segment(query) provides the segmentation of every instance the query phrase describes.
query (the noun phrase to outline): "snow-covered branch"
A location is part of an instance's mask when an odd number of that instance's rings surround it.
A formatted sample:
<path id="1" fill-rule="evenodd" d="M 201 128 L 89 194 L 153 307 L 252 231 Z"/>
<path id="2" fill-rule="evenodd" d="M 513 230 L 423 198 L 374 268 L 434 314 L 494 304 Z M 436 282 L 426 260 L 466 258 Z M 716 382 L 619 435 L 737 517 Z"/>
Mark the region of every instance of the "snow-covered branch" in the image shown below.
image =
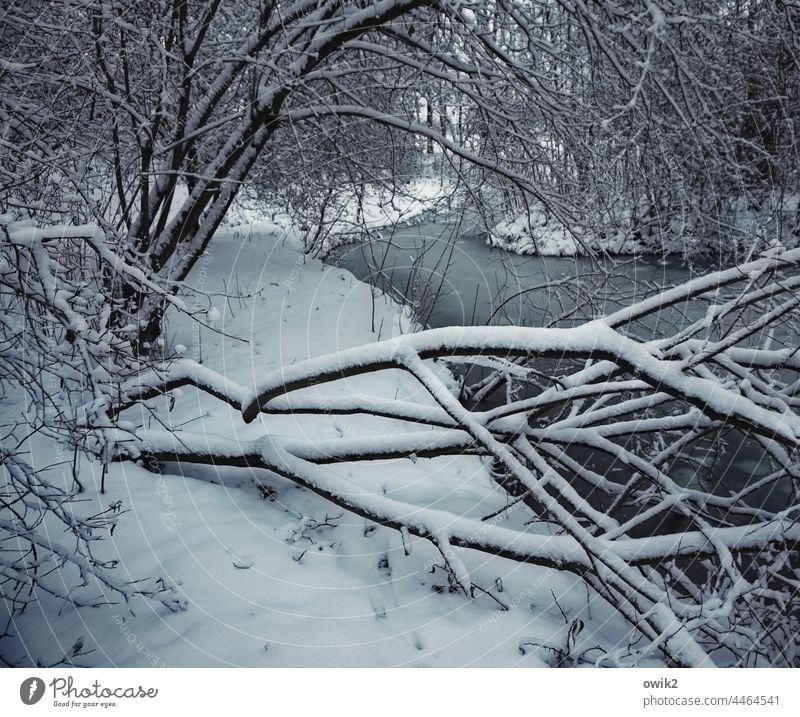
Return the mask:
<path id="1" fill-rule="evenodd" d="M 787 327 L 795 326 L 797 310 L 790 300 L 799 253 L 793 250 L 689 282 L 621 311 L 574 328 L 462 327 L 429 330 L 297 363 L 267 375 L 249 390 L 184 361 L 142 382 L 166 390 L 171 386 L 190 383 L 232 405 L 240 399 L 243 420 L 254 424 L 259 415 L 327 416 L 361 414 L 395 422 L 404 429 L 387 435 L 319 440 L 283 437 L 270 430 L 250 441 L 188 432 L 139 431 L 135 439 L 117 443 L 115 457 L 262 469 L 288 478 L 353 513 L 433 542 L 444 557 L 454 583 L 470 594 L 469 555 L 458 550 L 474 550 L 575 573 L 614 606 L 675 664 L 708 665 L 715 649 L 739 649 L 732 626 L 748 619 L 758 621 L 780 607 L 768 598 L 796 579 L 796 561 L 780 558 L 780 578 L 762 570 L 779 556 L 796 555 L 800 535 L 793 463 L 800 439 L 800 423 L 794 391 L 799 366 Z M 393 498 L 349 477 L 340 466 L 364 461 L 439 460 L 451 455 L 474 455 L 491 462 L 491 476 L 510 501 L 521 500 L 531 525 L 549 525 L 549 531 L 485 522 Z M 682 480 L 674 469 L 711 442 L 723 443 L 728 435 L 761 441 L 777 459 L 771 472 L 750 485 L 726 492 Z M 442 359 L 456 368 L 460 364 L 505 365 L 509 377 L 529 393 L 490 410 L 468 410 L 432 368 Z M 369 396 L 336 393 L 334 382 L 361 374 L 399 368 L 410 373 L 427 392 L 428 401 L 388 401 Z M 688 300 L 705 308 L 697 321 L 669 336 L 642 342 L 634 338 L 639 320 Z M 786 348 L 773 348 L 757 341 L 768 328 L 771 337 L 786 336 Z M 784 497 L 783 502 L 763 499 L 765 489 Z M 590 486 L 594 497 L 588 500 L 578 483 Z M 699 586 L 698 571 L 714 589 Z M 737 296 L 745 306 L 734 310 Z"/>

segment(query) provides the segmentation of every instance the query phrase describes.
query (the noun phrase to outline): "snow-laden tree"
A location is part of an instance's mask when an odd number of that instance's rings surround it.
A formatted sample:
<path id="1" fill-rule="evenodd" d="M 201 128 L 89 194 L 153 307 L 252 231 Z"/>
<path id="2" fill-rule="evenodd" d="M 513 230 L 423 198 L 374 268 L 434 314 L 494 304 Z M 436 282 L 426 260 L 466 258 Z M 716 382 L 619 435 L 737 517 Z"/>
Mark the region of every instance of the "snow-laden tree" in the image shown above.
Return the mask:
<path id="1" fill-rule="evenodd" d="M 4 9 L 0 36 L 0 286 L 2 301 L 0 358 L 6 376 L 27 389 L 38 412 L 32 426 L 110 461 L 134 429 L 118 420 L 130 404 L 187 381 L 242 408 L 245 421 L 261 410 L 301 410 L 290 394 L 307 383 L 391 365 L 410 370 L 430 392 L 439 410 L 355 403 L 340 410 L 370 410 L 439 427 L 395 446 L 284 446 L 265 440 L 212 452 L 208 460 L 261 465 L 308 485 L 347 508 L 436 542 L 459 590 L 471 593 L 467 572 L 452 546 L 475 547 L 578 572 L 676 664 L 705 664 L 718 648 L 745 659 L 757 653 L 792 664 L 794 505 L 779 510 L 750 503 L 751 486 L 730 497 L 677 484 L 663 465 L 733 428 L 762 443 L 776 465 L 766 483 L 794 481 L 795 366 L 790 338 L 785 349 L 761 348 L 753 342 L 793 318 L 795 254 L 780 247 L 797 227 L 789 200 L 797 182 L 797 5 L 785 2 L 490 0 L 470 3 L 453 0 L 245 2 L 240 0 L 12 1 Z M 725 244 L 740 228 L 740 214 L 759 219 L 761 235 L 730 242 L 754 255 L 775 239 L 775 254 L 660 297 L 659 302 L 714 301 L 703 319 L 655 341 L 633 333 L 634 321 L 656 310 L 649 302 L 579 328 L 430 333 L 300 367 L 270 379 L 253 395 L 189 363 L 168 361 L 160 341 L 166 308 L 190 312 L 185 281 L 243 188 L 325 209 L 339 184 L 399 186 L 398 176 L 428 159 L 431 142 L 442 164 L 478 201 L 489 186 L 545 213 L 583 244 L 633 233 L 687 237 L 687 245 Z M 345 501 L 346 486 L 315 466 L 332 452 L 336 459 L 472 450 L 493 459 L 500 485 L 563 533 L 544 545 L 532 534 L 488 530 L 435 514 L 416 524 L 378 495 L 363 505 Z M 16 594 L 47 583 L 38 551 L 61 555 L 58 545 L 40 545 L 39 516 L 59 516 L 77 538 L 80 573 L 104 576 L 86 540 L 114 522 L 108 514 L 94 527 L 77 522 L 65 496 L 48 495 L 13 450 L 3 454 L 12 514 L 2 527 L 15 552 L 3 564 L 3 586 Z M 475 414 L 437 383 L 423 359 L 458 355 L 532 386 L 533 395 L 488 414 Z M 631 537 L 638 525 L 668 512 L 684 519 L 681 530 L 656 540 Z M 578 446 L 611 457 L 624 480 L 584 467 L 564 446 Z M 174 436 L 136 434 L 143 453 L 180 454 Z M 575 475 L 607 502 L 583 502 L 567 478 Z M 686 572 L 680 560 L 703 557 L 704 578 Z M 161 584 L 143 591 L 176 606 L 180 602 Z M 476 391 L 483 395 L 500 381 L 490 377 Z M 185 436 L 194 460 L 206 455 Z"/>
<path id="2" fill-rule="evenodd" d="M 582 243 L 627 233 L 653 234 L 655 244 L 682 231 L 688 246 L 724 243 L 739 215 L 763 217 L 763 239 L 784 239 L 789 192 L 796 186 L 797 142 L 797 7 L 782 2 L 718 4 L 700 1 L 580 3 L 527 0 L 475 2 L 385 0 L 379 3 L 246 3 L 233 0 L 162 0 L 149 2 L 19 2 L 5 10 L 3 33 L 3 168 L 7 207 L 32 208 L 39 221 L 78 217 L 100 224 L 108 241 L 174 293 L 202 253 L 243 185 L 255 175 L 264 190 L 324 206 L 335 184 L 393 183 L 413 166 L 416 151 L 408 134 L 439 146 L 455 172 L 473 186 L 491 177 L 537 205 Z M 137 325 L 137 342 L 150 344 L 159 334 L 164 305 L 121 281 L 114 284 L 116 323 Z M 470 183 L 464 163 L 481 171 Z"/>

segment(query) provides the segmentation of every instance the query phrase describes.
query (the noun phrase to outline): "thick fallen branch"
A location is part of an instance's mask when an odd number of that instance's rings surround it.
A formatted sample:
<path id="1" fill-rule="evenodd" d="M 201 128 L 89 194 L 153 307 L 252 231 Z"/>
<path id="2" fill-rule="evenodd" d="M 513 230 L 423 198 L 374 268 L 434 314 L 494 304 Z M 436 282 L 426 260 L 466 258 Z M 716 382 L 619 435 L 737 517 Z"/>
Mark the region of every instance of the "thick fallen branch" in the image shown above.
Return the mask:
<path id="1" fill-rule="evenodd" d="M 259 468 L 276 473 L 373 522 L 431 541 L 440 551 L 453 583 L 470 595 L 472 582 L 458 549 L 468 549 L 576 574 L 608 601 L 673 665 L 710 665 L 709 635 L 715 636 L 711 648 L 741 654 L 741 638 L 733 626 L 773 624 L 797 598 L 800 528 L 795 454 L 800 446 L 799 357 L 789 327 L 800 303 L 788 295 L 797 281 L 778 277 L 783 268 L 800 262 L 800 251 L 754 261 L 744 267 L 695 280 L 607 317 L 573 328 L 459 327 L 431 330 L 304 361 L 266 375 L 254 388 L 243 388 L 194 363 L 181 360 L 126 384 L 119 410 L 180 385 L 192 385 L 241 410 L 243 421 L 251 423 L 260 415 L 324 416 L 358 414 L 378 417 L 399 429 L 385 436 L 313 440 L 267 434 L 250 441 L 183 432 L 140 431 L 132 444 L 119 442 L 116 457 Z M 433 458 L 474 454 L 491 460 L 491 478 L 529 518 L 523 528 L 501 526 L 503 511 L 493 511 L 489 522 L 398 500 L 346 476 L 337 463 Z M 694 466 L 699 476 L 704 459 L 729 437 L 761 443 L 770 468 L 766 475 L 727 492 L 682 478 L 681 466 Z M 453 364 L 499 367 L 506 379 L 526 388 L 520 397 L 510 390 L 505 405 L 471 412 L 447 387 L 429 360 L 441 358 Z M 428 394 L 421 402 L 397 401 L 339 391 L 336 380 L 388 369 L 409 372 Z M 620 332 L 622 326 L 688 299 L 707 301 L 715 296 L 702 317 L 677 327 L 674 335 L 642 342 Z M 791 608 L 786 621 L 800 624 L 798 612 Z M 775 643 L 776 654 L 791 654 L 785 645 Z"/>

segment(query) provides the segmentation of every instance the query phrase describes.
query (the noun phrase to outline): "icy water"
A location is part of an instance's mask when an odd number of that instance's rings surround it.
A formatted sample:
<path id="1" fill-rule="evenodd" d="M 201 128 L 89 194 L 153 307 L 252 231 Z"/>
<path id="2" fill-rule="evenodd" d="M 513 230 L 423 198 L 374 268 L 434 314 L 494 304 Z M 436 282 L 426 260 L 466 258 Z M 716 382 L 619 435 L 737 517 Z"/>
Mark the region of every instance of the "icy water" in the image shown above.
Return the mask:
<path id="1" fill-rule="evenodd" d="M 430 327 L 496 324 L 570 326 L 638 301 L 665 287 L 680 284 L 692 276 L 692 271 L 680 258 L 642 257 L 599 261 L 581 257 L 553 257 L 521 256 L 487 246 L 480 237 L 460 234 L 451 224 L 424 224 L 417 227 L 399 229 L 376 242 L 339 247 L 326 261 L 341 267 L 411 306 L 420 321 Z M 711 443 L 697 450 L 690 460 L 675 463 L 670 472 L 677 482 L 721 493 L 738 489 L 771 472 L 761 446 L 732 430 L 724 443 Z M 642 340 L 674 333 L 680 326 L 701 316 L 706 307 L 694 305 L 658 313 L 633 328 L 632 333 Z M 776 509 L 784 502 L 788 489 L 775 487 L 754 498 L 756 503 Z M 605 457 L 582 452 L 574 456 L 601 473 L 615 471 L 615 466 Z M 503 399 L 495 395 L 479 407 L 487 408 Z M 470 382 L 480 377 L 470 374 Z"/>
<path id="2" fill-rule="evenodd" d="M 690 269 L 678 258 L 641 257 L 599 261 L 581 257 L 555 257 L 521 256 L 488 246 L 477 236 L 459 235 L 450 224 L 426 224 L 416 227 L 399 229 L 392 235 L 386 234 L 381 241 L 343 246 L 327 258 L 329 262 L 348 269 L 359 278 L 377 286 L 411 305 L 422 322 L 432 327 L 460 325 L 506 324 L 521 325 L 571 324 L 640 300 L 660 287 L 680 283 L 691 276 Z M 553 282 L 557 282 L 561 290 L 554 290 Z"/>

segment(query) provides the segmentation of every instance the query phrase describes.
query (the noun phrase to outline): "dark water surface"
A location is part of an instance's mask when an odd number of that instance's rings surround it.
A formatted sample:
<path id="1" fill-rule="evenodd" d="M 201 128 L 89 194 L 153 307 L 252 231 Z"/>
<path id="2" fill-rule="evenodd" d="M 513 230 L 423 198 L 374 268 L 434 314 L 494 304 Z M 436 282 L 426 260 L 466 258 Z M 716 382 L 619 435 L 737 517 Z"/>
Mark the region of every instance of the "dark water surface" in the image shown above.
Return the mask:
<path id="1" fill-rule="evenodd" d="M 473 325 L 569 326 L 610 312 L 691 278 L 694 271 L 678 257 L 625 257 L 609 258 L 521 256 L 488 246 L 478 236 L 462 235 L 453 224 L 437 223 L 399 229 L 377 241 L 339 247 L 326 260 L 410 305 L 421 322 L 430 327 Z M 708 442 L 671 466 L 670 475 L 680 484 L 727 495 L 770 473 L 771 468 L 760 445 L 736 431 L 729 431 L 723 441 Z M 640 340 L 672 335 L 680 327 L 703 316 L 706 306 L 698 302 L 661 311 L 627 330 Z M 785 502 L 789 486 L 773 486 L 752 497 L 752 503 L 778 510 Z M 617 469 L 609 459 L 580 449 L 572 456 L 601 473 L 607 474 Z M 489 396 L 478 408 L 484 409 L 502 402 L 502 395 Z M 469 382 L 480 378 L 473 368 Z"/>

